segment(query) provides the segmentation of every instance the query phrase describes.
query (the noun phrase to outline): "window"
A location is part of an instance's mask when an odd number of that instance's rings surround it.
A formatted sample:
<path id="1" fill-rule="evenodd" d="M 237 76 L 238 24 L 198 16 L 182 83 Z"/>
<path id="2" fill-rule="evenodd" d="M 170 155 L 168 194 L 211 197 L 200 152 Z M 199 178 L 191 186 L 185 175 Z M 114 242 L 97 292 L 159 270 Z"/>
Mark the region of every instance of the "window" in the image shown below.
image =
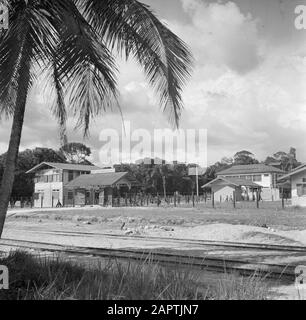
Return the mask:
<path id="1" fill-rule="evenodd" d="M 269 174 L 264 174 L 265 177 L 269 177 Z"/>
<path id="2" fill-rule="evenodd" d="M 68 200 L 73 200 L 73 191 L 68 191 Z"/>
<path id="3" fill-rule="evenodd" d="M 306 184 L 297 184 L 297 194 L 299 197 L 304 196 L 306 195 Z"/>
<path id="4" fill-rule="evenodd" d="M 306 183 L 306 178 L 303 178 L 302 181 L 304 183 Z"/>
<path id="5" fill-rule="evenodd" d="M 72 181 L 74 178 L 74 172 L 72 171 L 68 171 L 68 182 Z"/>
<path id="6" fill-rule="evenodd" d="M 53 182 L 53 175 L 49 175 L 48 178 L 48 182 L 51 183 Z"/>
<path id="7" fill-rule="evenodd" d="M 254 175 L 253 177 L 253 181 L 256 182 L 261 182 L 262 180 L 262 179 L 261 175 Z"/>
<path id="8" fill-rule="evenodd" d="M 59 174 L 55 174 L 54 176 L 53 174 L 53 182 L 59 182 L 60 181 L 60 177 Z"/>

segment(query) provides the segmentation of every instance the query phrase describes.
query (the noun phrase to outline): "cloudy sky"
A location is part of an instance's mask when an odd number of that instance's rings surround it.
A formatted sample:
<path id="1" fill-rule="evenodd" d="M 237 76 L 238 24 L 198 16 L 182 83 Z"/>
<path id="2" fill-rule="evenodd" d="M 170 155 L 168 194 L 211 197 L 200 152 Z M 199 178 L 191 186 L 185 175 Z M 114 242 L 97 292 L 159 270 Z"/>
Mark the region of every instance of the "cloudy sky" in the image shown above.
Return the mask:
<path id="1" fill-rule="evenodd" d="M 299 161 L 306 161 L 306 30 L 296 30 L 294 24 L 295 16 L 294 9 L 301 1 L 289 0 L 239 0 L 225 1 L 203 0 L 144 0 L 166 24 L 188 44 L 195 57 L 195 66 L 193 74 L 183 94 L 185 107 L 181 120 L 181 129 L 208 129 L 208 164 L 213 163 L 225 156 L 230 157 L 237 151 L 245 149 L 254 153 L 258 159 L 263 160 L 266 156 L 281 150 L 288 151 L 291 146 L 296 148 Z M 170 128 L 167 118 L 160 111 L 154 93 L 148 85 L 139 67 L 132 61 L 126 63 L 118 60 L 120 67 L 119 86 L 121 94 L 120 101 L 124 119 L 131 122 L 132 130 L 142 128 L 152 131 L 156 128 Z M 22 141 L 22 149 L 39 146 L 59 148 L 58 127 L 48 110 L 48 98 L 38 83 L 29 98 Z M 99 165 L 99 152 L 101 150 L 100 131 L 106 128 L 121 128 L 122 118 L 118 112 L 111 112 L 96 120 L 92 125 L 90 138 L 84 141 L 93 151 L 93 160 Z M 10 122 L 1 120 L 0 125 L 0 153 L 6 150 L 9 137 Z M 73 130 L 73 120 L 69 126 L 69 137 L 71 141 L 83 141 L 81 133 Z"/>

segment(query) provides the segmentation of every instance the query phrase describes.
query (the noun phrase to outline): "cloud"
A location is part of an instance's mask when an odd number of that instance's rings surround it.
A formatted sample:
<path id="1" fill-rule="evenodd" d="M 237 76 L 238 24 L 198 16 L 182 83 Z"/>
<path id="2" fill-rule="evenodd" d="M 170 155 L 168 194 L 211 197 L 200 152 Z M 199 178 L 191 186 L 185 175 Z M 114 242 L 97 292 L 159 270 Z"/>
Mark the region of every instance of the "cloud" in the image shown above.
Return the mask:
<path id="1" fill-rule="evenodd" d="M 281 19 L 273 21 L 263 31 L 259 29 L 263 19 L 267 25 L 266 1 L 256 4 L 259 8 L 256 12 L 243 10 L 236 0 L 219 2 L 190 0 L 173 1 L 173 12 L 180 10 L 180 16 L 184 14 L 187 18 L 181 21 L 172 16 L 162 16 L 163 12 L 158 12 L 166 21 L 169 27 L 190 46 L 196 61 L 193 75 L 183 93 L 183 98 L 185 105 L 181 120 L 181 129 L 208 129 L 208 150 L 209 164 L 219 160 L 224 156 L 231 156 L 238 151 L 245 149 L 252 151 L 262 161 L 266 156 L 280 150 L 286 151 L 292 146 L 297 147 L 298 159 L 305 162 L 306 156 L 305 140 L 306 130 L 306 95 L 305 91 L 306 75 L 306 42 L 299 40 L 302 34 L 292 32 L 290 42 L 288 33 L 284 41 L 276 36 L 283 27 Z M 120 103 L 124 119 L 131 121 L 132 130 L 143 128 L 152 133 L 155 128 L 171 128 L 166 117 L 158 107 L 158 97 L 148 83 L 140 67 L 133 60 L 126 63 L 119 60 L 119 79 Z M 39 84 L 29 98 L 22 139 L 22 148 L 37 146 L 59 148 L 58 127 L 48 108 L 49 95 L 42 96 Z M 113 112 L 109 112 L 92 122 L 90 139 L 84 142 L 92 148 L 94 161 L 98 164 L 101 145 L 99 135 L 102 129 L 113 128 L 121 132 L 122 120 L 120 113 L 114 106 Z M 2 121 L 0 127 L 0 152 L 6 148 L 10 130 L 10 122 Z M 70 117 L 68 127 L 71 140 L 83 141 L 82 133 L 73 130 L 75 121 Z M 155 0 L 150 3 L 154 7 Z M 159 7 L 163 7 L 160 0 Z"/>
<path id="2" fill-rule="evenodd" d="M 220 3 L 208 3 L 204 1 L 194 0 L 181 0 L 184 10 L 192 17 L 192 24 L 188 31 L 188 37 L 186 37 L 196 51 L 195 53 L 199 64 L 203 65 L 209 63 L 226 66 L 239 73 L 245 73 L 257 67 L 261 60 L 263 45 L 258 36 L 258 21 L 249 14 L 245 15 L 241 12 L 238 6 L 234 2 Z"/>

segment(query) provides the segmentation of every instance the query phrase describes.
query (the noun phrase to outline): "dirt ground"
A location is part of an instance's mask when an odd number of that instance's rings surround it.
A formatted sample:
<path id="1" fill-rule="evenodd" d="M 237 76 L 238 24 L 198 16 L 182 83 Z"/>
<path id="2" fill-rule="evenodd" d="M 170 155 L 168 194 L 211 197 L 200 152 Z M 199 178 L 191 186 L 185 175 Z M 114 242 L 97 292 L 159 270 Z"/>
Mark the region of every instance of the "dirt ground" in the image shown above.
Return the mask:
<path id="1" fill-rule="evenodd" d="M 239 208 L 235 210 L 231 208 L 162 208 L 108 208 L 92 207 L 68 209 L 18 210 L 9 210 L 3 235 L 4 238 L 47 242 L 68 245 L 94 247 L 127 248 L 144 248 L 149 249 L 158 248 L 187 251 L 191 253 L 220 255 L 224 257 L 244 259 L 256 261 L 265 261 L 273 263 L 288 263 L 295 262 L 305 265 L 306 257 L 299 255 L 281 255 L 277 252 L 264 252 L 235 251 L 227 250 L 226 252 L 218 250 L 207 252 L 200 247 L 180 244 L 174 241 L 166 244 L 162 238 L 194 239 L 291 245 L 306 245 L 306 209 L 300 208 L 287 208 L 283 210 L 272 206 L 264 208 Z M 294 285 L 277 284 L 273 291 L 273 299 L 300 299 Z M 157 241 L 136 240 L 128 235 L 156 237 Z M 128 239 L 121 239 L 105 237 L 104 234 L 124 235 Z"/>
<path id="2" fill-rule="evenodd" d="M 95 232 L 133 235 L 143 235 L 161 237 L 171 237 L 175 238 L 232 241 L 243 242 L 297 245 L 306 244 L 306 208 L 288 208 L 281 210 L 273 208 L 257 209 L 240 209 L 184 208 L 103 208 L 87 207 L 85 208 L 64 209 L 24 210 L 9 211 L 6 223 L 4 235 L 9 234 L 11 229 L 20 229 L 21 234 L 27 230 L 39 228 L 45 230 L 60 230 L 84 232 Z"/>

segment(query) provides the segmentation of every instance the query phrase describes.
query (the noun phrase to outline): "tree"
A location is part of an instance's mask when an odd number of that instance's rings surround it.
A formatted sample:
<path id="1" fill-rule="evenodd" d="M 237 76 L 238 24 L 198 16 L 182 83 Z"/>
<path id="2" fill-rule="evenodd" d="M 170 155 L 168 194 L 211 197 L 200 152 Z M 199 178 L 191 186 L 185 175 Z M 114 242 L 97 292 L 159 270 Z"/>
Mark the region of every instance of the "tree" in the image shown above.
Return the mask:
<path id="1" fill-rule="evenodd" d="M 299 166 L 301 163 L 297 161 L 296 156 L 296 149 L 291 147 L 288 154 L 287 152 L 281 151 L 276 152 L 273 156 L 268 156 L 265 161 L 265 164 L 269 165 L 269 164 L 273 163 L 278 162 L 281 170 L 289 172 L 290 171 Z"/>
<path id="2" fill-rule="evenodd" d="M 27 197 L 31 197 L 34 191 L 33 174 L 27 174 L 25 173 L 35 166 L 42 162 L 56 162 L 65 163 L 66 159 L 58 152 L 51 149 L 45 148 L 35 148 L 37 149 L 30 150 L 28 149 L 19 153 L 15 173 L 15 177 L 11 197 L 14 198 Z M 5 160 L 6 162 L 6 153 L 1 155 L 0 156 L 0 181 L 3 175 Z"/>
<path id="3" fill-rule="evenodd" d="M 78 143 L 72 142 L 67 144 L 66 144 L 60 148 L 60 153 L 61 153 L 66 157 L 69 162 L 74 163 L 81 164 L 87 162 L 86 157 L 89 157 L 91 154 L 91 149 L 85 145 L 81 143 Z"/>
<path id="4" fill-rule="evenodd" d="M 254 154 L 248 151 L 245 150 L 237 152 L 234 156 L 234 165 L 243 165 L 254 164 L 258 164 L 259 162 L 259 161 L 255 159 Z"/>
<path id="5" fill-rule="evenodd" d="M 192 57 L 186 45 L 163 24 L 146 5 L 134 0 L 8 0 L 10 29 L 0 35 L 0 114 L 5 114 L 14 118 L 0 191 L 0 238 L 2 233 L 9 201 L 12 189 L 28 94 L 34 83 L 39 69 L 47 72 L 56 97 L 52 110 L 62 128 L 61 137 L 65 136 L 65 126 L 67 111 L 64 97 L 68 95 L 69 104 L 74 115 L 78 117 L 78 127 L 84 128 L 84 136 L 88 133 L 91 118 L 100 114 L 114 104 L 118 96 L 116 85 L 116 65 L 110 49 L 124 54 L 126 58 L 133 56 L 143 68 L 151 85 L 156 89 L 160 97 L 160 103 L 164 111 L 168 112 L 171 122 L 177 126 L 183 105 L 181 95 L 182 88 L 189 75 L 189 71 L 192 64 Z"/>

